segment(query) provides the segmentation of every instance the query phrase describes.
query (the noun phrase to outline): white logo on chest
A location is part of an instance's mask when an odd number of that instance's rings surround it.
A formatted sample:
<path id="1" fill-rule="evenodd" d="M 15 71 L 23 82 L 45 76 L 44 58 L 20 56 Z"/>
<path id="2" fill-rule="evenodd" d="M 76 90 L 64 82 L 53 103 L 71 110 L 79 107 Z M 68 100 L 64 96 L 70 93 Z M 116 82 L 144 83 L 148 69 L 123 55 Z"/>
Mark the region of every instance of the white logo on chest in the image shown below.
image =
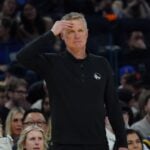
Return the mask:
<path id="1" fill-rule="evenodd" d="M 94 77 L 96 80 L 100 80 L 101 78 L 101 74 L 100 74 L 96 72 L 95 74 L 94 72 Z"/>

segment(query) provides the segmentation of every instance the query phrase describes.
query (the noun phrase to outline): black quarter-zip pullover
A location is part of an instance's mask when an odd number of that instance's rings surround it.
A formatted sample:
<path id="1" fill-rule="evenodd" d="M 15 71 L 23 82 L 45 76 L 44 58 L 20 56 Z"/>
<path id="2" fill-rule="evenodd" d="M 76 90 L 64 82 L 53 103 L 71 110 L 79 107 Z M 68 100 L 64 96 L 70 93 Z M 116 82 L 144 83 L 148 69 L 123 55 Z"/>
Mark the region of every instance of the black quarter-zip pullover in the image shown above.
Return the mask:
<path id="1" fill-rule="evenodd" d="M 28 44 L 18 53 L 17 58 L 22 64 L 31 69 L 32 69 L 42 76 L 46 81 L 51 101 L 52 129 L 52 141 L 57 143 L 64 144 L 98 144 L 102 145 L 107 144 L 106 139 L 104 117 L 105 119 L 105 107 L 106 107 L 108 115 L 116 136 L 117 142 L 119 146 L 126 147 L 126 139 L 123 121 L 121 114 L 121 110 L 118 102 L 114 86 L 113 78 L 113 74 L 110 66 L 108 62 L 105 58 L 88 53 L 86 59 L 77 59 L 73 57 L 70 53 L 66 51 L 58 54 L 44 53 L 43 46 L 50 43 L 54 38 L 54 34 L 50 31 Z"/>

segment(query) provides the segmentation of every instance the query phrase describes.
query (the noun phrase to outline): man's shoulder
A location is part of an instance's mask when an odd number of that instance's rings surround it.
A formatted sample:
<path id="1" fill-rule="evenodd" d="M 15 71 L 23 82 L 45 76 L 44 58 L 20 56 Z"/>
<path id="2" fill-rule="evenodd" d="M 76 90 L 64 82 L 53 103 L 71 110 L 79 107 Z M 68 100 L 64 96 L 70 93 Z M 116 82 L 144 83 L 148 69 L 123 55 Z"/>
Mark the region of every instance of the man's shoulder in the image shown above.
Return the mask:
<path id="1" fill-rule="evenodd" d="M 91 53 L 88 54 L 91 59 L 100 60 L 105 60 L 107 59 L 103 56 L 98 55 Z"/>
<path id="2" fill-rule="evenodd" d="M 94 53 L 89 53 L 89 56 L 90 60 L 91 60 L 98 63 L 102 63 L 106 65 L 108 62 L 108 60 L 103 56 L 92 54 Z"/>
<path id="3" fill-rule="evenodd" d="M 54 52 L 52 53 L 51 53 L 48 52 L 44 53 L 45 58 L 50 59 L 55 59 L 60 56 L 59 55 L 59 54 Z"/>

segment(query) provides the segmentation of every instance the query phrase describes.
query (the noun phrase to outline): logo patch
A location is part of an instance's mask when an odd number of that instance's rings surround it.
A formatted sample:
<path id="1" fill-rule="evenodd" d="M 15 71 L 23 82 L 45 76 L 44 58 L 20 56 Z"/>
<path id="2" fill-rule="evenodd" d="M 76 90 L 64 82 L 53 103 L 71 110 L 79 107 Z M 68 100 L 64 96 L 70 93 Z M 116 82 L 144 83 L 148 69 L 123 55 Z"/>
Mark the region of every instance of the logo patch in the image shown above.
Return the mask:
<path id="1" fill-rule="evenodd" d="M 96 72 L 95 74 L 94 72 L 94 77 L 96 80 L 100 80 L 101 78 L 101 74 L 100 74 Z"/>

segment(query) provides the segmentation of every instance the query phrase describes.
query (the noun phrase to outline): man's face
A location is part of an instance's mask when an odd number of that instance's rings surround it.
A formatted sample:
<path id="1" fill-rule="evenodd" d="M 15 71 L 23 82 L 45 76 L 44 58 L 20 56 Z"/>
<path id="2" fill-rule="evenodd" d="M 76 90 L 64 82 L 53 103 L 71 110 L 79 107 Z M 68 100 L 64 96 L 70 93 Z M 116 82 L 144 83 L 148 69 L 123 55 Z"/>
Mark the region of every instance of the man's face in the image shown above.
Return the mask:
<path id="1" fill-rule="evenodd" d="M 86 26 L 84 22 L 82 21 L 84 20 L 79 19 L 77 20 L 70 20 L 71 23 L 73 23 L 73 25 L 72 29 L 67 29 L 62 32 L 61 36 L 65 43 L 67 48 L 68 49 L 75 52 L 76 51 L 81 50 L 85 50 L 86 46 L 87 39 L 88 35 L 88 31 Z"/>
<path id="2" fill-rule="evenodd" d="M 10 15 L 11 16 L 15 11 L 17 7 L 16 2 L 15 0 L 5 0 L 4 3 L 3 10 L 6 15 Z"/>
<path id="3" fill-rule="evenodd" d="M 30 125 L 36 125 L 40 127 L 46 132 L 47 132 L 47 126 L 45 118 L 44 118 L 43 114 L 42 114 L 38 112 L 31 112 L 33 113 L 29 113 L 26 117 L 23 123 L 24 124 L 24 128 L 25 128 Z"/>
<path id="4" fill-rule="evenodd" d="M 15 89 L 13 96 L 13 101 L 16 102 L 22 101 L 26 100 L 27 95 L 27 91 L 26 87 L 22 86 L 19 86 L 19 87 Z"/>
<path id="5" fill-rule="evenodd" d="M 43 136 L 41 132 L 36 130 L 32 130 L 34 131 L 30 131 L 27 135 L 25 142 L 25 149 L 28 150 L 44 150 L 44 140 Z"/>

